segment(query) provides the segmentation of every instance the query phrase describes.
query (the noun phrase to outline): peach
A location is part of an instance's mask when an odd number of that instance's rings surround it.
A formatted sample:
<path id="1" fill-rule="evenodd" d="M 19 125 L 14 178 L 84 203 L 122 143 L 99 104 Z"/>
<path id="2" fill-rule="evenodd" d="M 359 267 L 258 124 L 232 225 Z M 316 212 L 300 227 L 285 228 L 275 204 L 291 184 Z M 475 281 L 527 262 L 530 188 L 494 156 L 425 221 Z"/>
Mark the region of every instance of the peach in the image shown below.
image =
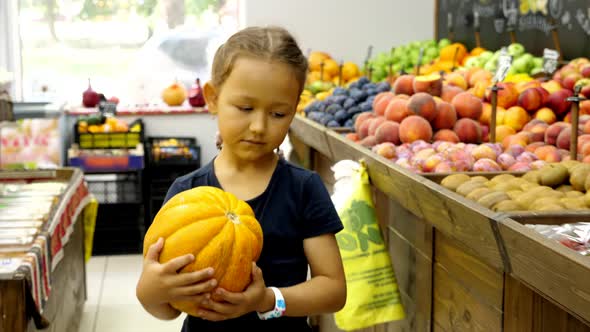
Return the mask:
<path id="1" fill-rule="evenodd" d="M 582 79 L 582 75 L 578 73 L 570 73 L 562 79 L 562 85 L 565 89 L 572 90 L 573 92 L 576 82 L 581 79 Z"/>
<path id="2" fill-rule="evenodd" d="M 400 99 L 407 100 L 411 97 L 409 95 L 405 94 L 397 94 L 399 95 L 395 95 L 394 99 Z"/>
<path id="3" fill-rule="evenodd" d="M 586 143 L 590 143 L 590 135 L 584 133 L 578 137 L 578 153 L 582 153 L 582 149 L 583 147 Z"/>
<path id="4" fill-rule="evenodd" d="M 590 114 L 590 100 L 584 100 L 586 101 L 582 101 L 579 106 L 579 114 Z M 590 98 L 590 95 L 589 97 L 586 98 Z"/>
<path id="5" fill-rule="evenodd" d="M 485 158 L 489 159 L 496 160 L 497 156 L 496 151 L 490 147 L 485 145 L 478 145 L 471 153 L 472 157 L 476 160 L 485 159 Z"/>
<path id="6" fill-rule="evenodd" d="M 528 152 L 534 153 L 536 149 L 547 145 L 543 143 L 545 142 L 534 142 L 529 144 L 525 147 L 525 151 Z"/>
<path id="7" fill-rule="evenodd" d="M 365 121 L 374 117 L 374 114 L 371 112 L 365 112 L 358 115 L 355 121 L 354 127 L 356 132 L 358 133 L 360 132 L 360 128 L 361 126 Z M 365 137 L 366 135 L 362 137 L 361 138 L 361 139 Z M 367 129 L 368 131 L 368 126 Z"/>
<path id="8" fill-rule="evenodd" d="M 478 172 L 495 172 L 502 171 L 502 169 L 498 163 L 492 159 L 484 158 L 476 161 L 473 166 L 473 171 Z"/>
<path id="9" fill-rule="evenodd" d="M 527 131 L 533 134 L 532 139 L 533 142 L 544 142 L 545 133 L 549 125 L 543 121 L 538 119 L 534 119 L 528 123 L 523 129 L 523 131 Z"/>
<path id="10" fill-rule="evenodd" d="M 547 101 L 547 106 L 555 112 L 556 116 L 562 116 L 566 114 L 570 110 L 571 106 L 571 102 L 566 100 L 568 98 L 573 96 L 573 92 L 566 89 L 562 89 L 558 91 L 551 94 L 550 95 Z"/>
<path id="11" fill-rule="evenodd" d="M 496 127 L 496 142 L 501 142 L 508 136 L 514 135 L 516 132 L 513 128 L 505 125 L 501 125 Z"/>
<path id="12" fill-rule="evenodd" d="M 527 172 L 531 170 L 531 163 L 527 162 L 517 162 L 511 166 L 508 170 L 508 171 L 513 172 Z"/>
<path id="13" fill-rule="evenodd" d="M 472 94 L 478 98 L 483 100 L 485 96 L 487 90 L 490 86 L 492 84 L 488 81 L 478 81 L 472 89 Z"/>
<path id="14" fill-rule="evenodd" d="M 503 88 L 498 91 L 497 100 L 497 105 L 498 105 L 506 109 L 516 105 L 519 95 L 513 83 L 497 83 L 498 87 Z M 486 100 L 491 100 L 491 93 L 492 93 L 491 89 L 486 91 Z"/>
<path id="15" fill-rule="evenodd" d="M 558 137 L 563 130 L 569 126 L 566 123 L 562 122 L 556 122 L 548 127 L 545 134 L 545 143 L 549 145 L 556 145 Z"/>
<path id="16" fill-rule="evenodd" d="M 413 84 L 414 82 L 414 75 L 402 75 L 397 78 L 393 86 L 393 92 L 396 94 L 403 94 L 410 95 L 410 96 L 414 94 Z"/>
<path id="17" fill-rule="evenodd" d="M 440 96 L 442 92 L 442 87 L 443 85 L 441 76 L 437 73 L 433 73 L 433 74 L 415 77 L 413 83 L 413 87 L 414 93 L 420 93 L 418 92 L 426 93 L 433 96 Z"/>
<path id="18" fill-rule="evenodd" d="M 354 142 L 358 142 L 359 140 L 358 134 L 356 133 L 347 133 L 345 137 L 350 140 Z"/>
<path id="19" fill-rule="evenodd" d="M 530 81 L 520 82 L 515 84 L 515 88 L 519 95 L 523 93 L 526 90 L 530 88 L 534 88 L 541 87 L 541 82 L 540 82 L 536 80 L 534 80 Z"/>
<path id="20" fill-rule="evenodd" d="M 580 94 L 586 98 L 590 98 L 590 85 L 585 85 L 587 86 L 582 87 L 580 93 Z"/>
<path id="21" fill-rule="evenodd" d="M 429 122 L 419 116 L 413 115 L 406 118 L 401 122 L 399 130 L 400 132 L 400 138 L 403 143 L 410 143 L 419 140 L 430 141 L 433 135 L 432 128 Z"/>
<path id="22" fill-rule="evenodd" d="M 463 75 L 457 72 L 452 72 L 445 76 L 445 81 L 450 85 L 458 87 L 462 89 L 462 90 L 466 90 L 469 88 L 468 83 L 467 81 Z"/>
<path id="23" fill-rule="evenodd" d="M 541 83 L 541 87 L 545 89 L 549 94 L 551 94 L 558 91 L 562 89 L 562 88 L 561 84 L 557 81 L 553 80 L 548 81 L 543 83 Z"/>
<path id="24" fill-rule="evenodd" d="M 556 122 L 557 119 L 555 114 L 550 108 L 544 107 L 540 109 L 534 114 L 534 118 L 537 119 L 541 120 L 545 122 L 550 125 Z"/>
<path id="25" fill-rule="evenodd" d="M 455 109 L 453 105 L 447 102 L 442 101 L 437 104 L 437 115 L 432 123 L 435 129 L 449 129 L 453 128 L 457 120 L 457 115 Z"/>
<path id="26" fill-rule="evenodd" d="M 556 146 L 561 149 L 569 150 L 570 146 L 571 138 L 571 129 L 572 128 L 568 127 L 562 130 L 557 138 L 556 142 Z"/>
<path id="27" fill-rule="evenodd" d="M 469 85 L 473 87 L 478 83 L 476 82 L 484 81 L 491 82 L 491 81 L 493 77 L 492 73 L 486 70 L 481 70 L 474 73 L 469 76 L 468 81 Z"/>
<path id="28" fill-rule="evenodd" d="M 585 78 L 590 78 L 590 64 L 584 64 L 580 69 L 580 71 L 581 75 Z"/>
<path id="29" fill-rule="evenodd" d="M 590 155 L 586 155 L 588 156 L 584 156 L 582 160 L 583 163 L 590 164 Z"/>
<path id="30" fill-rule="evenodd" d="M 538 147 L 534 152 L 537 157 L 541 160 L 548 162 L 560 162 L 561 160 L 561 155 L 559 154 L 558 149 L 554 146 L 549 145 L 545 145 L 545 146 Z"/>
<path id="31" fill-rule="evenodd" d="M 525 109 L 518 106 L 514 106 L 507 109 L 504 121 L 505 124 L 511 127 L 517 131 L 521 130 L 524 126 L 529 120 L 529 116 Z"/>
<path id="32" fill-rule="evenodd" d="M 518 101 L 518 105 L 524 109 L 529 112 L 533 112 L 539 109 L 542 105 L 543 97 L 538 89 L 534 88 L 528 88 L 519 95 Z"/>
<path id="33" fill-rule="evenodd" d="M 371 148 L 377 144 L 377 140 L 376 140 L 375 136 L 365 136 L 360 142 L 361 145 L 367 148 Z"/>
<path id="34" fill-rule="evenodd" d="M 368 121 L 370 121 L 370 122 L 368 130 L 368 135 L 371 136 L 375 136 L 376 131 L 379 126 L 386 121 L 387 121 L 384 116 L 379 116 Z"/>
<path id="35" fill-rule="evenodd" d="M 393 143 L 385 142 L 387 143 L 383 143 L 376 145 L 373 149 L 373 151 L 383 157 L 388 159 L 392 159 L 396 157 L 396 148 L 394 144 Z"/>
<path id="36" fill-rule="evenodd" d="M 402 98 L 394 98 L 389 104 L 386 109 L 385 114 L 386 119 L 390 121 L 400 122 L 404 119 L 411 114 L 411 112 L 408 107 L 408 101 Z"/>
<path id="37" fill-rule="evenodd" d="M 455 132 L 449 129 L 443 129 L 441 130 L 440 130 L 435 134 L 433 139 L 436 141 L 443 141 L 457 143 L 460 141 L 459 138 Z"/>
<path id="38" fill-rule="evenodd" d="M 423 171 L 426 172 L 433 172 L 436 168 L 441 162 L 445 161 L 445 158 L 440 154 L 434 154 L 427 158 L 424 162 L 423 167 Z"/>
<path id="39" fill-rule="evenodd" d="M 428 121 L 431 121 L 435 119 L 437 115 L 437 106 L 432 96 L 424 92 L 420 92 L 415 94 L 409 99 L 408 104 L 408 108 L 413 114 L 418 115 L 424 118 Z"/>
<path id="40" fill-rule="evenodd" d="M 511 146 L 516 145 L 520 145 L 524 148 L 525 147 L 529 144 L 529 140 L 528 137 L 516 134 L 514 135 L 506 136 L 502 141 L 502 146 L 506 149 Z"/>
<path id="41" fill-rule="evenodd" d="M 357 132 L 360 139 L 363 140 L 368 136 L 369 136 L 369 128 L 373 118 L 369 119 L 368 119 L 361 124 L 358 132 Z"/>
<path id="42" fill-rule="evenodd" d="M 510 154 L 506 153 L 503 153 L 498 156 L 497 161 L 498 165 L 504 170 L 508 170 L 510 167 L 516 163 L 516 159 Z"/>
<path id="43" fill-rule="evenodd" d="M 464 92 L 465 91 L 460 88 L 455 86 L 449 85 L 444 85 L 442 89 L 441 99 L 444 101 L 451 103 L 454 97 L 460 93 Z"/>
<path id="44" fill-rule="evenodd" d="M 459 117 L 462 118 L 479 119 L 482 113 L 483 104 L 481 100 L 471 94 L 467 92 L 462 92 L 454 97 L 451 103 L 454 107 Z"/>
<path id="45" fill-rule="evenodd" d="M 479 122 L 484 125 L 491 125 L 491 119 L 492 107 L 490 103 L 484 102 L 482 108 L 482 113 L 479 119 Z M 499 118 L 501 117 L 503 121 L 504 117 L 505 109 L 502 109 L 504 108 L 498 106 L 496 110 L 496 126 L 498 126 L 502 124 Z"/>
<path id="46" fill-rule="evenodd" d="M 470 143 L 480 143 L 482 139 L 482 130 L 480 125 L 475 121 L 471 119 L 467 118 L 462 119 L 458 120 L 454 127 L 454 130 L 461 142 Z"/>
<path id="47" fill-rule="evenodd" d="M 399 132 L 399 123 L 391 121 L 386 121 L 379 126 L 376 131 L 375 135 L 378 143 L 390 142 L 396 145 L 400 143 Z"/>
<path id="48" fill-rule="evenodd" d="M 393 92 L 388 91 L 377 94 L 373 102 L 373 109 L 376 115 L 381 116 L 385 114 L 385 111 L 389 103 L 394 96 Z"/>
<path id="49" fill-rule="evenodd" d="M 541 103 L 543 107 L 547 102 L 550 95 L 550 94 L 547 90 L 542 87 L 537 87 L 536 89 L 540 94 L 542 98 L 541 99 Z"/>

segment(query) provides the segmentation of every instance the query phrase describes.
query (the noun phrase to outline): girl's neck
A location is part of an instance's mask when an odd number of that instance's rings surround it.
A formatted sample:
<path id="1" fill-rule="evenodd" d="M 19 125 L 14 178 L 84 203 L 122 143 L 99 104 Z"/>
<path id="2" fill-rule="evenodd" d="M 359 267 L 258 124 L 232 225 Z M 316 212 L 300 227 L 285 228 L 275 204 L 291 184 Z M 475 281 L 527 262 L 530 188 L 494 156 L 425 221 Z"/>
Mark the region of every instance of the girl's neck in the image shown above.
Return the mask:
<path id="1" fill-rule="evenodd" d="M 216 164 L 221 163 L 224 167 L 226 169 L 233 171 L 246 172 L 263 169 L 270 167 L 274 168 L 278 160 L 278 156 L 274 153 L 272 153 L 255 160 L 243 160 L 233 153 L 228 149 L 222 147 L 220 152 L 216 159 Z"/>

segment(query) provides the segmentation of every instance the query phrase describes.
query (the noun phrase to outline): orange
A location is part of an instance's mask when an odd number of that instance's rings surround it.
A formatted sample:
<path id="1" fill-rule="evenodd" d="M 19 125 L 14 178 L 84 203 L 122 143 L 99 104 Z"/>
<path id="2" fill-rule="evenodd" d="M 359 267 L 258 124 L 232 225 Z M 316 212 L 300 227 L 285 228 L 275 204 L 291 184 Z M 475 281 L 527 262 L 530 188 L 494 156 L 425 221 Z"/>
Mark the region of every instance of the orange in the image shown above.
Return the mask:
<path id="1" fill-rule="evenodd" d="M 457 52 L 456 61 L 457 64 L 460 64 L 467 54 L 467 49 L 463 44 L 459 43 L 455 43 L 442 48 L 440 52 L 440 60 L 445 61 L 452 62 L 455 56 L 455 52 Z"/>
<path id="2" fill-rule="evenodd" d="M 308 60 L 310 69 L 312 71 L 320 71 L 320 69 L 321 63 L 326 61 L 326 60 L 331 58 L 327 53 L 315 51 L 313 52 L 311 52 L 311 53 Z"/>
<path id="3" fill-rule="evenodd" d="M 355 77 L 358 77 L 360 73 L 358 66 L 354 63 L 350 62 L 346 62 L 343 64 L 342 71 L 342 75 L 343 79 L 347 81 Z"/>
<path id="4" fill-rule="evenodd" d="M 324 68 L 324 74 L 326 74 L 330 76 L 331 77 L 338 76 L 339 74 L 339 66 L 337 62 L 332 59 L 328 59 L 324 61 L 324 65 L 323 70 Z"/>

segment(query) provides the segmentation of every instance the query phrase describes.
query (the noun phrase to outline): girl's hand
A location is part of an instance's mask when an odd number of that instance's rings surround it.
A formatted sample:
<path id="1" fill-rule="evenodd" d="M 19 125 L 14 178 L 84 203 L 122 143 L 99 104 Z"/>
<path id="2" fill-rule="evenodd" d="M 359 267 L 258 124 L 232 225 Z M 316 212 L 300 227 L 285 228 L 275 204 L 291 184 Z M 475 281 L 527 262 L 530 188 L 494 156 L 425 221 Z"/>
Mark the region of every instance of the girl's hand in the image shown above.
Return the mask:
<path id="1" fill-rule="evenodd" d="M 265 303 L 269 303 L 269 298 L 274 302 L 274 293 L 269 289 L 267 289 L 262 275 L 262 271 L 253 261 L 252 274 L 252 282 L 244 292 L 238 293 L 233 293 L 223 289 L 219 288 L 215 291 L 215 295 L 221 298 L 222 302 L 215 301 L 209 298 L 202 300 L 199 315 L 202 319 L 213 321 L 220 321 L 239 317 L 254 311 L 269 311 L 265 307 Z"/>
<path id="2" fill-rule="evenodd" d="M 214 289 L 217 283 L 214 279 L 209 280 L 213 274 L 213 269 L 209 268 L 198 271 L 187 273 L 178 273 L 178 271 L 194 260 L 194 256 L 190 254 L 178 257 L 163 264 L 159 264 L 159 256 L 165 241 L 161 238 L 150 247 L 144 260 L 142 273 L 137 286 L 137 296 L 142 304 L 150 306 L 170 303 L 180 301 L 192 301 L 199 302 L 208 297 L 210 292 Z"/>

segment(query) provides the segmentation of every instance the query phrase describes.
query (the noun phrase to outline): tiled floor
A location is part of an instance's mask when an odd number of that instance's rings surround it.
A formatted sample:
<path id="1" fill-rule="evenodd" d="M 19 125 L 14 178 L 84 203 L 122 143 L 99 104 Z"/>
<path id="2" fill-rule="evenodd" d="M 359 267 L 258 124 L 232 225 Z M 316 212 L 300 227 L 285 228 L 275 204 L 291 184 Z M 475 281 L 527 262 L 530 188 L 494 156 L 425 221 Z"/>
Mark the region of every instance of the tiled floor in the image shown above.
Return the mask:
<path id="1" fill-rule="evenodd" d="M 135 296 L 135 286 L 141 271 L 142 255 L 124 255 L 122 256 L 100 256 L 92 257 L 87 264 L 87 278 L 88 298 L 85 304 L 79 332 L 179 332 L 182 326 L 183 316 L 173 321 L 162 321 L 154 318 L 145 312 Z"/>

